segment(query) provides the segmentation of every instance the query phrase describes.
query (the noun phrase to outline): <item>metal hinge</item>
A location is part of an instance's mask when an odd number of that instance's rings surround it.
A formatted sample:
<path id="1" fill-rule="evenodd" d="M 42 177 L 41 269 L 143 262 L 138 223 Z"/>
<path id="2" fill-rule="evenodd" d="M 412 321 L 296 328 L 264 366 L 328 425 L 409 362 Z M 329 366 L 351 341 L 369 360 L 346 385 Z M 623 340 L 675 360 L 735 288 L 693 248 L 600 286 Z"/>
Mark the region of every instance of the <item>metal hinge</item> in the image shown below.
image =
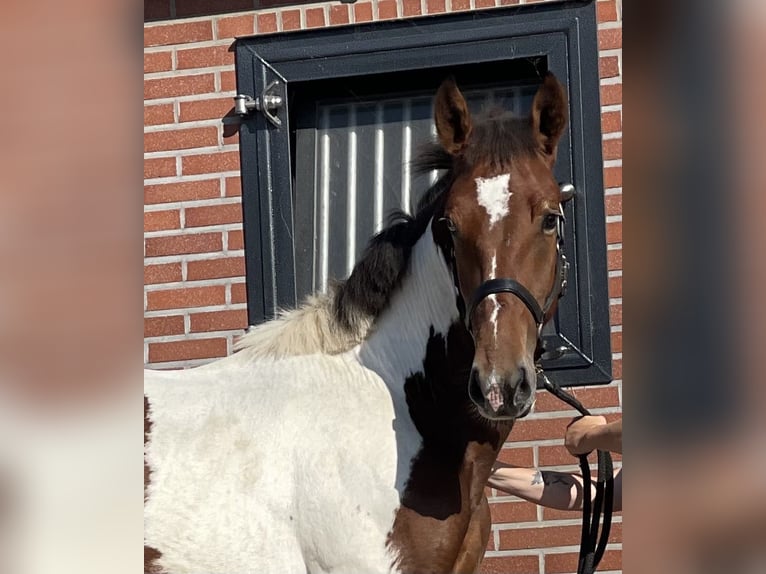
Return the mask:
<path id="1" fill-rule="evenodd" d="M 260 111 L 266 118 L 271 123 L 277 127 L 281 127 L 281 120 L 272 112 L 281 108 L 284 103 L 283 99 L 279 92 L 280 83 L 278 80 L 274 80 L 266 86 L 258 99 L 248 95 L 239 94 L 234 97 L 235 103 L 235 111 L 238 115 L 243 116 L 249 115 L 255 110 Z"/>

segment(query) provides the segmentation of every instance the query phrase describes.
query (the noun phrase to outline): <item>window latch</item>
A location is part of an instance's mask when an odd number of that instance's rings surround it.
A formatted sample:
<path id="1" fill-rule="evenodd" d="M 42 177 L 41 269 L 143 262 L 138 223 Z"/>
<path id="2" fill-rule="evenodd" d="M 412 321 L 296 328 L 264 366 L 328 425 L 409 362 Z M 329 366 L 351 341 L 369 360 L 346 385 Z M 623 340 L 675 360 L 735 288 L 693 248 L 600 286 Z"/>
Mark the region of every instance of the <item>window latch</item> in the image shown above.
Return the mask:
<path id="1" fill-rule="evenodd" d="M 254 110 L 261 112 L 270 123 L 277 127 L 281 127 L 282 123 L 274 112 L 282 107 L 284 102 L 283 98 L 279 92 L 280 84 L 278 80 L 274 80 L 266 86 L 259 97 L 255 98 L 249 95 L 239 94 L 234 97 L 235 103 L 235 112 L 241 116 L 247 116 L 253 113 Z"/>

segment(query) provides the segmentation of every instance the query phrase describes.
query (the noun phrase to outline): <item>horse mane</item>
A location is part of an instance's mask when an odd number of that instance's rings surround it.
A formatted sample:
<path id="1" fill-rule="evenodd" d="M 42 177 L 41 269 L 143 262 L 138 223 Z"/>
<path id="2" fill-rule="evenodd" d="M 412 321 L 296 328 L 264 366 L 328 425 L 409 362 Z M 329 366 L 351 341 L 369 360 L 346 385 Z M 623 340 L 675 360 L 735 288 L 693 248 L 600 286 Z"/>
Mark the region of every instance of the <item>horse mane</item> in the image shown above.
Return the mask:
<path id="1" fill-rule="evenodd" d="M 327 293 L 310 295 L 298 309 L 281 311 L 276 319 L 253 327 L 235 343 L 235 351 L 245 350 L 257 357 L 281 358 L 288 356 L 312 354 L 337 354 L 349 350 L 365 340 L 401 283 L 408 268 L 412 248 L 425 231 L 445 192 L 452 185 L 456 160 L 435 141 L 422 146 L 412 164 L 417 174 L 441 169 L 445 173 L 430 187 L 418 203 L 414 217 L 398 210 L 392 214 L 386 227 L 372 238 L 349 277 L 330 286 Z M 461 160 L 470 163 L 481 161 L 496 167 L 505 167 L 511 157 L 537 152 L 538 148 L 527 121 L 511 114 L 492 110 L 475 123 L 472 143 L 465 151 Z"/>
<path id="2" fill-rule="evenodd" d="M 389 218 L 388 225 L 371 239 L 347 280 L 334 282 L 325 293 L 310 295 L 299 308 L 291 310 L 282 310 L 275 319 L 250 328 L 234 345 L 234 351 L 245 351 L 257 358 L 278 358 L 319 353 L 326 354 L 340 354 L 361 343 L 369 334 L 376 320 L 386 308 L 393 294 L 399 286 L 408 268 L 412 248 L 426 230 L 444 190 L 450 187 L 450 172 L 435 182 L 420 200 L 414 216 L 401 211 L 394 211 Z M 427 171 L 426 158 L 430 152 L 424 147 L 424 152 L 414 163 L 418 171 Z"/>

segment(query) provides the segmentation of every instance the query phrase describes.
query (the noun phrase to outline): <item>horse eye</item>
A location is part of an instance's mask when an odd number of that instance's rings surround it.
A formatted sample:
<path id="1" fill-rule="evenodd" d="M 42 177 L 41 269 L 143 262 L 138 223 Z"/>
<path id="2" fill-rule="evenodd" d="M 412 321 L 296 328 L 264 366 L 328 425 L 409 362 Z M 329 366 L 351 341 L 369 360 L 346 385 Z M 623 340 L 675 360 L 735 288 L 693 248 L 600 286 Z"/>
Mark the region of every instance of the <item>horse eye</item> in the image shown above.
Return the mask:
<path id="1" fill-rule="evenodd" d="M 558 219 L 559 215 L 554 213 L 549 213 L 544 216 L 543 221 L 543 231 L 551 231 L 556 229 L 558 223 Z"/>
<path id="2" fill-rule="evenodd" d="M 457 232 L 457 228 L 452 220 L 446 217 L 442 218 L 441 217 L 441 222 L 444 224 L 447 229 L 451 234 L 455 234 Z"/>

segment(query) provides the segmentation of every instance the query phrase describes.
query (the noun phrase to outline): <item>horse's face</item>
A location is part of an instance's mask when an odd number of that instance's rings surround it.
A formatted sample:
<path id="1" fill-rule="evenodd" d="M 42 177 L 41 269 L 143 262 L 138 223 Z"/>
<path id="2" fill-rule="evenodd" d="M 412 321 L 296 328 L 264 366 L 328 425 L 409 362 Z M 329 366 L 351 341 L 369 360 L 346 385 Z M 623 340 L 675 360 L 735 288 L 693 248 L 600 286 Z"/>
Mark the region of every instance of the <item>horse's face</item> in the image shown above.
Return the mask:
<path id="1" fill-rule="evenodd" d="M 469 381 L 469 395 L 484 417 L 495 419 L 518 418 L 528 413 L 533 403 L 536 378 L 534 359 L 539 327 L 532 313 L 519 297 L 511 293 L 497 293 L 476 299 L 477 289 L 486 281 L 498 278 L 511 278 L 525 287 L 541 308 L 556 287 L 558 220 L 562 215 L 560 190 L 552 172 L 557 143 L 566 123 L 567 105 L 563 88 L 552 75 L 548 75 L 537 93 L 529 119 L 511 119 L 506 115 L 491 116 L 473 126 L 463 96 L 450 79 L 441 86 L 435 101 L 435 119 L 441 144 L 453 157 L 454 180 L 445 200 L 443 217 L 436 222 L 435 233 L 454 248 L 454 262 L 457 285 L 467 309 L 466 321 L 474 338 L 475 354 Z M 554 302 L 545 314 L 545 321 L 555 312 Z"/>

